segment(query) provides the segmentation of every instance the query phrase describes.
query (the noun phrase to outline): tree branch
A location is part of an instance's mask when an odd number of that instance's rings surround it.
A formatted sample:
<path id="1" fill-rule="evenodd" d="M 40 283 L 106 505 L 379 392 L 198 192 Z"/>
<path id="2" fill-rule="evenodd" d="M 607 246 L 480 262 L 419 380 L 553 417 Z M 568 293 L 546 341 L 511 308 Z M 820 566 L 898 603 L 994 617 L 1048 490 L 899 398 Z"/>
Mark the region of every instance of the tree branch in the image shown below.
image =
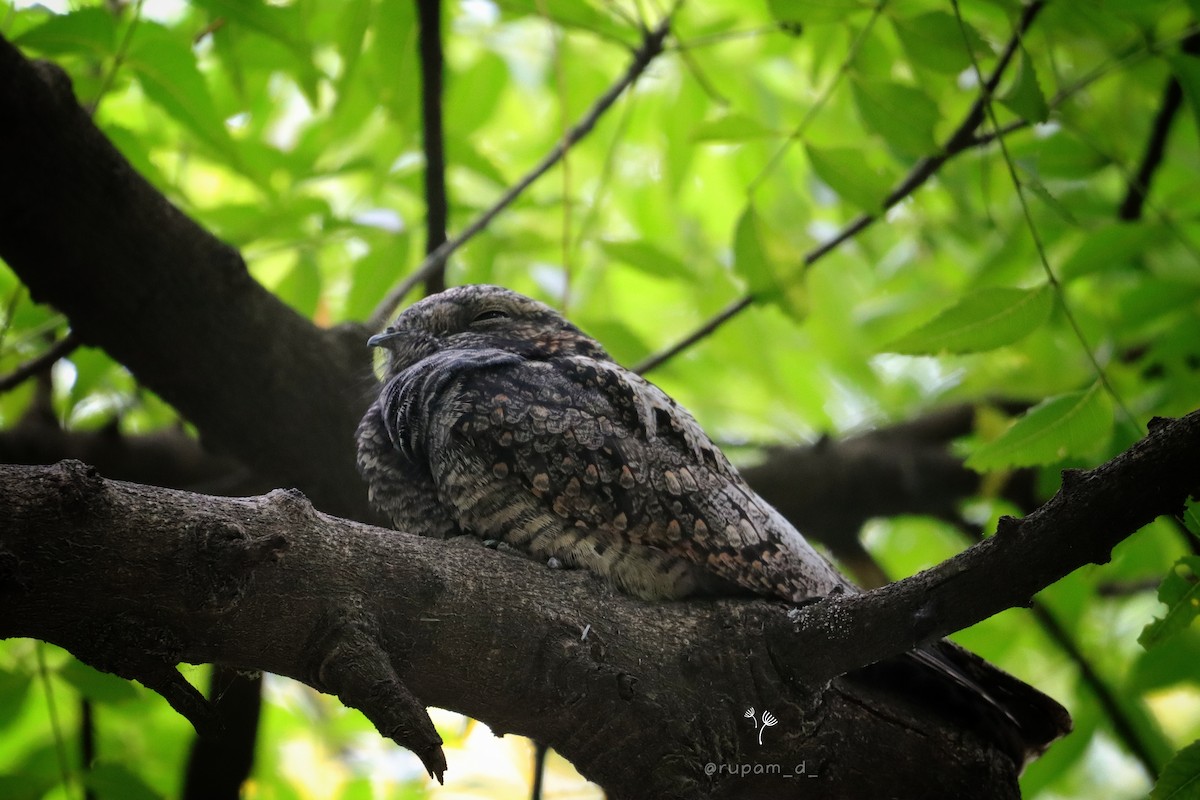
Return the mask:
<path id="1" fill-rule="evenodd" d="M 54 305 L 65 314 L 81 343 L 99 346 L 198 426 L 210 451 L 235 456 L 277 486 L 299 485 L 324 508 L 363 519 L 372 518 L 354 467 L 353 432 L 375 382 L 359 329 L 320 330 L 250 278 L 239 252 L 211 236 L 172 205 L 131 168 L 74 100 L 67 75 L 52 64 L 28 61 L 9 43 L 0 37 L 0 107 L 7 109 L 6 123 L 0 127 L 0 172 L 12 190 L 0 195 L 0 255 L 26 285 L 35 301 Z"/>
<path id="2" fill-rule="evenodd" d="M 22 364 L 7 375 L 0 377 L 0 394 L 12 390 L 30 378 L 35 376 L 50 368 L 54 363 L 70 354 L 80 345 L 80 340 L 73 332 L 69 332 L 64 337 L 56 342 L 40 355 Z"/>
<path id="3" fill-rule="evenodd" d="M 366 713 L 382 731 L 419 752 L 436 772 L 436 743 L 419 704 L 452 708 L 487 722 L 495 732 L 513 731 L 545 741 L 616 798 L 742 796 L 792 796 L 795 783 L 776 774 L 728 774 L 742 765 L 781 764 L 819 777 L 808 784 L 822 797 L 881 796 L 900 783 L 918 795 L 1017 798 L 1014 766 L 1003 754 L 927 705 L 922 708 L 882 689 L 839 681 L 818 693 L 782 680 L 763 631 L 787 623 L 782 605 L 761 601 L 648 604 L 616 594 L 588 574 L 556 570 L 464 540 L 438 541 L 372 528 L 314 513 L 297 495 L 281 492 L 258 498 L 220 499 L 99 479 L 75 462 L 55 467 L 0 467 L 0 504 L 7 522 L 0 534 L 0 637 L 33 636 L 64 646 L 86 661 L 161 689 L 192 717 L 203 720 L 205 705 L 197 693 L 181 693 L 174 664 L 214 662 L 284 675 L 337 694 Z M 771 711 L 781 723 L 760 746 L 743 713 L 749 707 Z M 918 767 L 936 761 L 937 772 Z"/>
<path id="4" fill-rule="evenodd" d="M 762 600 L 648 604 L 615 594 L 587 573 L 558 571 L 466 540 L 437 541 L 372 528 L 317 513 L 296 493 L 278 492 L 259 498 L 221 499 L 102 480 L 73 461 L 49 468 L 0 466 L 0 504 L 8 524 L 0 532 L 0 636 L 33 636 L 62 645 L 94 665 L 147 682 L 197 719 L 203 706 L 171 677 L 175 663 L 212 661 L 289 676 L 340 695 L 437 769 L 435 736 L 418 710 L 424 703 L 459 710 L 503 730 L 537 736 L 616 796 L 781 796 L 795 787 L 775 774 L 756 781 L 705 772 L 704 764 L 805 763 L 826 780 L 814 785 L 831 797 L 877 796 L 903 784 L 916 795 L 976 794 L 983 768 L 994 796 L 1015 796 L 1011 763 L 1005 778 L 994 751 L 965 750 L 928 712 L 850 680 L 813 692 L 834 676 L 937 638 L 1028 600 L 1035 592 L 1081 565 L 1106 561 L 1112 546 L 1161 514 L 1175 513 L 1200 480 L 1199 410 L 1178 421 L 1157 421 L 1146 438 L 1113 460 L 1088 472 L 1069 471 L 1057 496 L 1023 520 L 1006 519 L 997 535 L 924 573 L 863 595 L 832 597 L 796 610 Z M 770 709 L 783 723 L 773 747 L 749 750 L 742 710 Z M 941 766 L 899 773 L 905 763 Z M 486 593 L 477 579 L 489 575 Z"/>
<path id="5" fill-rule="evenodd" d="M 1130 179 L 1126 194 L 1117 210 L 1117 219 L 1129 221 L 1140 219 L 1153 177 L 1164 158 L 1167 139 L 1174 120 L 1182 105 L 1183 93 L 1178 79 L 1172 74 L 1167 80 L 1163 92 L 1163 98 L 1155 118 L 1136 174 Z M 1192 33 L 1183 39 L 1180 46 L 1183 52 L 1192 55 L 1200 54 L 1200 34 Z"/>
<path id="6" fill-rule="evenodd" d="M 492 205 L 455 237 L 444 243 L 428 255 L 413 273 L 392 290 L 376 308 L 365 326 L 374 331 L 384 327 L 406 295 L 419 283 L 438 270 L 443 269 L 448 258 L 477 234 L 486 228 L 495 217 L 512 203 L 532 184 L 562 159 L 570 147 L 590 133 L 600 118 L 627 88 L 633 85 L 651 63 L 662 51 L 664 42 L 669 32 L 671 17 L 668 13 L 653 30 L 644 31 L 642 44 L 634 53 L 631 63 L 622 77 L 600 96 L 586 114 L 575 124 L 537 165 L 511 187 Z"/>
<path id="7" fill-rule="evenodd" d="M 1148 436 L 1117 457 L 1090 471 L 1064 470 L 1062 488 L 1050 501 L 1023 519 L 1004 517 L 995 535 L 939 565 L 917 575 L 861 595 L 832 597 L 796 611 L 794 635 L 781 637 L 781 651 L 803 666 L 796 674 L 804 680 L 818 680 L 935 640 L 1008 608 L 1027 605 L 1037 592 L 1086 563 L 1106 564 L 1115 545 L 1157 517 L 1178 515 L 1189 495 L 1200 490 L 1200 410 L 1177 420 L 1153 419 Z"/>
<path id="8" fill-rule="evenodd" d="M 425 158 L 424 182 L 426 206 L 426 253 L 432 253 L 445 243 L 448 224 L 448 205 L 445 178 L 445 149 L 442 114 L 443 59 L 441 24 L 442 0 L 414 0 L 417 8 L 422 84 L 422 142 Z M 425 278 L 425 292 L 430 294 L 445 290 L 445 260 Z"/>
<path id="9" fill-rule="evenodd" d="M 939 152 L 921 159 L 884 199 L 880 211 L 862 214 L 844 227 L 835 235 L 804 255 L 802 263 L 806 269 L 881 218 L 887 210 L 912 194 L 940 169 L 950 158 L 977 145 L 978 141 L 973 134 L 983 120 L 987 102 L 998 85 L 1018 46 L 1022 37 L 1045 5 L 1044 0 L 1036 0 L 1025 8 L 1015 29 L 992 72 L 982 86 L 978 97 L 953 133 L 949 136 Z M 654 369 L 713 333 L 723 324 L 751 305 L 755 299 L 753 293 L 748 293 L 732 302 L 697 329 L 669 347 L 648 357 L 633 368 L 641 375 Z"/>

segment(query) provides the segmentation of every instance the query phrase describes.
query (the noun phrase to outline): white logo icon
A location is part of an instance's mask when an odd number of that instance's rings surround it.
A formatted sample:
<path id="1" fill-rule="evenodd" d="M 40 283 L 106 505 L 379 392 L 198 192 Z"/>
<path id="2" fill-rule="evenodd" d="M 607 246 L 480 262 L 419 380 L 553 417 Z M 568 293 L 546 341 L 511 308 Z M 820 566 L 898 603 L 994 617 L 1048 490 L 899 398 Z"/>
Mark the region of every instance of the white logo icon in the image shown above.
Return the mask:
<path id="1" fill-rule="evenodd" d="M 758 730 L 758 742 L 761 747 L 762 743 L 762 735 L 766 728 L 774 726 L 779 723 L 777 719 L 770 711 L 764 711 L 761 718 L 761 727 L 753 707 L 748 707 L 744 713 L 744 717 L 750 719 L 755 728 Z"/>

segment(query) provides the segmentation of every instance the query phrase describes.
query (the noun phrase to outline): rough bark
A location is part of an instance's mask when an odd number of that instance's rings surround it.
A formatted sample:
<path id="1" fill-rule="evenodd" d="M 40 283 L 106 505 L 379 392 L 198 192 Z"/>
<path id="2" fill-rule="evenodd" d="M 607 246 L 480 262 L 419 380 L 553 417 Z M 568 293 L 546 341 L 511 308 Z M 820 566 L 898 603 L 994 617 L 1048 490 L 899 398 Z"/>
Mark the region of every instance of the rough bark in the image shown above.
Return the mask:
<path id="1" fill-rule="evenodd" d="M 419 701 L 468 713 L 499 732 L 518 732 L 548 743 L 616 798 L 698 797 L 1016 797 L 1015 769 L 1008 758 L 926 706 L 845 680 L 816 693 L 782 679 L 767 633 L 786 623 L 787 606 L 754 600 L 648 605 L 614 593 L 588 574 L 555 570 L 468 540 L 434 541 L 317 514 L 298 494 L 279 491 L 260 498 L 224 499 L 103 480 L 75 461 L 52 467 L 0 467 L 0 504 L 9 523 L 0 534 L 0 636 L 32 636 L 59 644 L 95 666 L 162 687 L 176 662 L 214 662 L 289 676 L 329 692 L 345 688 L 338 675 L 377 673 L 377 653 Z M 396 731 L 392 694 L 367 692 L 350 699 L 383 729 L 410 746 L 430 746 L 416 731 Z M 772 712 L 779 724 L 765 730 L 761 747 L 745 710 Z M 184 701 L 175 704 L 196 719 L 206 714 Z"/>
<path id="2" fill-rule="evenodd" d="M 859 596 L 829 598 L 798 610 L 760 600 L 648 604 L 615 594 L 590 575 L 555 571 L 464 538 L 444 543 L 320 515 L 297 493 L 274 492 L 264 498 L 221 499 L 104 480 L 75 461 L 52 467 L 0 467 L 0 504 L 9 523 L 0 534 L 0 636 L 32 636 L 60 644 L 99 668 L 138 678 L 167 695 L 188 716 L 203 723 L 207 712 L 173 669 L 178 662 L 213 662 L 291 676 L 359 707 L 385 732 L 435 764 L 436 737 L 423 728 L 416 701 L 463 711 L 502 732 L 519 732 L 550 744 L 614 797 L 922 796 L 1015 797 L 1015 766 L 993 748 L 941 715 L 940 709 L 856 680 L 829 679 L 1027 602 L 1033 593 L 1083 564 L 1105 562 L 1113 546 L 1160 514 L 1179 514 L 1186 496 L 1200 486 L 1200 410 L 1180 420 L 1157 420 L 1146 439 L 1095 470 L 1067 472 L 1061 492 L 1028 518 L 1004 522 L 996 535 L 926 572 Z M 758 745 L 744 712 L 770 710 L 780 724 Z M 796 784 L 796 768 L 818 776 Z M 767 765 L 780 765 L 780 774 L 754 774 Z"/>
<path id="3" fill-rule="evenodd" d="M 240 254 L 189 219 L 132 169 L 75 100 L 68 77 L 56 65 L 26 60 L 14 46 L 0 38 L 0 107 L 6 110 L 0 130 L 0 170 L 6 189 L 0 195 L 0 256 L 19 275 L 35 300 L 59 308 L 83 343 L 101 347 L 196 425 L 210 450 L 232 455 L 281 486 L 301 486 L 321 507 L 345 515 L 370 518 L 354 466 L 353 435 L 372 377 L 361 330 L 321 331 L 251 279 Z"/>

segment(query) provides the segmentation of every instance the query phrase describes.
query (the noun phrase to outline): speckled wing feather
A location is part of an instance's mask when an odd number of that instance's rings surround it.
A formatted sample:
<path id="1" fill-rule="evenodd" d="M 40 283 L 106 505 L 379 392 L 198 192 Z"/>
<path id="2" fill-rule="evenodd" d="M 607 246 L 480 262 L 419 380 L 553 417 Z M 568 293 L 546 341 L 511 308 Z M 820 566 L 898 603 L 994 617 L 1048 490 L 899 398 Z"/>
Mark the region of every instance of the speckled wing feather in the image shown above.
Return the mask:
<path id="1" fill-rule="evenodd" d="M 614 363 L 578 356 L 540 362 L 497 351 L 444 351 L 407 369 L 390 409 L 405 457 L 426 461 L 441 501 L 456 510 L 459 527 L 486 538 L 498 538 L 538 557 L 551 557 L 601 573 L 627 592 L 649 599 L 679 598 L 690 594 L 750 592 L 798 601 L 849 585 L 795 530 L 744 484 L 737 472 L 689 414 L 656 387 Z M 424 453 L 404 445 L 404 437 L 425 443 Z"/>

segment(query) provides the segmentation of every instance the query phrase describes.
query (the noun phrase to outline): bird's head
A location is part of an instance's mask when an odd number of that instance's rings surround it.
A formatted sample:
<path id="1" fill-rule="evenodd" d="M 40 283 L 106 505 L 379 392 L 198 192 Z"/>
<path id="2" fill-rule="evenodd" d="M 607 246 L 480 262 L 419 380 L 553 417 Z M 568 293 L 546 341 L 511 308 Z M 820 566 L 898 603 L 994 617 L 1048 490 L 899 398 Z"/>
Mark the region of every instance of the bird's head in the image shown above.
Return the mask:
<path id="1" fill-rule="evenodd" d="M 368 346 L 385 348 L 388 355 L 387 376 L 392 376 L 423 359 L 442 351 L 496 349 L 539 360 L 565 356 L 583 355 L 604 360 L 610 359 L 600 344 L 582 332 L 551 307 L 523 295 L 501 287 L 488 285 L 469 285 L 452 288 L 419 301 L 400 314 L 391 326 L 368 340 Z"/>

